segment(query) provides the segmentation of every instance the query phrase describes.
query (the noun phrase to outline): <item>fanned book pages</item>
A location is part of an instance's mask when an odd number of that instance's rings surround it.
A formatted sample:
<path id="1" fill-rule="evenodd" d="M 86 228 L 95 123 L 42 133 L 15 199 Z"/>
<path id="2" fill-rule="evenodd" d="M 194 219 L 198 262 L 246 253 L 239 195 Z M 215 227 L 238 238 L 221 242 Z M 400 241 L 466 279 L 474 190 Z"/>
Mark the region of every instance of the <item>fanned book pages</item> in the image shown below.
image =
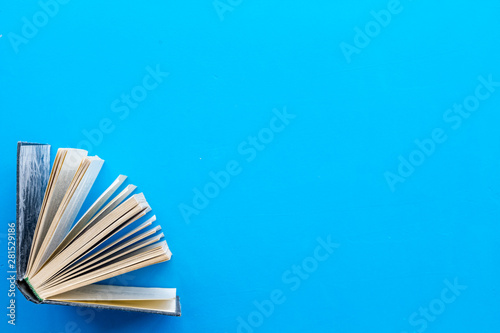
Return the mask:
<path id="1" fill-rule="evenodd" d="M 88 209 L 80 214 L 81 209 L 104 162 L 98 156 L 88 156 L 87 151 L 79 149 L 59 149 L 50 172 L 50 145 L 19 142 L 18 146 L 17 191 L 17 285 L 28 300 L 39 303 L 94 307 L 138 311 L 180 316 L 180 304 L 175 288 L 151 288 L 105 285 L 97 282 L 147 266 L 170 260 L 171 253 L 159 226 L 154 226 L 155 216 L 146 216 L 151 209 L 143 193 L 135 194 L 136 185 L 123 185 L 127 177 L 120 174 Z"/>

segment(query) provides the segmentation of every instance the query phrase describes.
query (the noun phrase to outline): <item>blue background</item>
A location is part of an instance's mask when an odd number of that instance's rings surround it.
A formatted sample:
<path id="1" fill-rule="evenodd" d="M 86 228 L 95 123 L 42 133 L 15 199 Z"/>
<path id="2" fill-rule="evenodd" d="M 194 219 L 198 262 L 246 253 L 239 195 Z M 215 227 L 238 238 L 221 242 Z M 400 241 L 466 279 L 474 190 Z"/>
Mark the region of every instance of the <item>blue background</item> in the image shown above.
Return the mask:
<path id="1" fill-rule="evenodd" d="M 7 276 L 7 222 L 15 220 L 16 143 L 20 140 L 52 144 L 52 156 L 57 148 L 85 146 L 106 161 L 86 206 L 122 172 L 145 193 L 164 231 L 174 257 L 169 262 L 130 273 L 115 283 L 142 286 L 178 287 L 183 313 L 180 318 L 112 311 L 88 312 L 60 306 L 36 306 L 17 293 L 16 326 L 11 328 L 2 312 L 2 330 L 49 332 L 237 332 L 239 316 L 245 321 L 257 311 L 254 302 L 269 300 L 272 290 L 281 289 L 286 300 L 251 330 L 255 332 L 494 332 L 500 329 L 499 267 L 500 145 L 500 86 L 457 128 L 443 118 L 449 108 L 475 93 L 481 76 L 500 82 L 500 6 L 497 1 L 402 1 L 386 27 L 370 25 L 372 14 L 390 6 L 391 1 L 232 1 L 220 16 L 212 1 L 89 2 L 73 1 L 63 5 L 44 23 L 41 5 L 35 0 L 4 3 L 0 12 L 0 127 L 0 171 L 3 176 L 0 205 L 3 222 L 1 238 L 3 276 Z M 209 173 L 221 171 L 234 159 L 242 171 L 187 223 L 178 205 L 193 205 L 194 188 L 202 190 L 211 180 Z M 401 156 L 407 160 L 418 147 L 414 141 L 429 139 L 436 127 L 445 133 L 446 141 L 438 145 L 410 175 L 390 189 L 385 172 L 397 174 Z M 296 117 L 250 161 L 237 148 L 269 125 L 275 110 L 285 109 Z M 293 290 L 283 275 L 315 253 L 317 238 L 328 239 L 341 245 Z M 141 85 L 149 68 L 170 73 L 134 108 L 118 112 L 111 104 Z M 454 279 L 468 288 L 430 320 L 418 314 L 419 309 L 440 305 L 441 294 Z M 355 45 L 356 27 L 363 30 L 368 23 L 373 37 L 348 58 L 340 45 Z M 32 22 L 34 14 L 40 26 L 19 44 L 26 21 Z M 8 303 L 6 278 L 0 282 L 3 312 Z M 98 130 L 103 119 L 113 129 Z M 94 144 L 84 133 L 94 133 Z"/>

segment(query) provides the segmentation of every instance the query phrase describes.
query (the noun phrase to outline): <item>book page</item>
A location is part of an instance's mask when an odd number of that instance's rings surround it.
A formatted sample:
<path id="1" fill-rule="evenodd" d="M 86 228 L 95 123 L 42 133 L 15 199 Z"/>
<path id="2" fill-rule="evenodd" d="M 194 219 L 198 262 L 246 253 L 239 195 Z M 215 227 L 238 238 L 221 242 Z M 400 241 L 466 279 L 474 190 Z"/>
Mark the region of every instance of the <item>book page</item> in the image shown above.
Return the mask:
<path id="1" fill-rule="evenodd" d="M 172 313 L 176 313 L 176 299 L 170 300 L 137 300 L 115 301 L 67 301 L 69 302 L 100 305 L 120 307 L 136 309 L 152 310 Z"/>
<path id="2" fill-rule="evenodd" d="M 157 263 L 169 260 L 171 258 L 171 254 L 165 241 L 148 246 L 144 248 L 135 251 L 103 267 L 89 273 L 84 274 L 68 281 L 66 281 L 54 287 L 44 288 L 44 286 L 33 286 L 37 291 L 41 298 L 46 298 L 88 285 L 97 282 L 144 267 Z"/>
<path id="3" fill-rule="evenodd" d="M 51 234 L 47 233 L 46 238 L 40 249 L 40 262 L 42 266 L 63 240 L 68 233 L 79 211 L 103 165 L 104 161 L 96 156 L 94 157 L 86 157 L 89 164 L 85 170 L 81 170 L 81 174 L 76 173 L 66 194 L 64 200 L 65 205 L 61 205 L 52 222 L 51 229 Z"/>
<path id="4" fill-rule="evenodd" d="M 53 220 L 77 170 L 83 158 L 87 156 L 87 151 L 79 149 L 59 149 L 56 157 L 47 188 L 44 199 L 43 210 L 39 217 L 31 250 L 28 270 L 28 274 L 37 269 L 39 261 L 40 255 L 39 251 Z"/>
<path id="5" fill-rule="evenodd" d="M 44 284 L 44 287 L 49 287 L 57 285 L 85 273 L 89 273 L 98 268 L 104 267 L 104 265 L 114 261 L 126 255 L 156 242 L 160 240 L 164 237 L 163 233 L 154 236 L 149 238 L 144 241 L 140 242 L 139 241 L 146 237 L 150 236 L 158 231 L 160 227 L 159 226 L 130 240 L 122 243 L 97 256 L 94 254 L 87 258 L 91 260 L 81 265 L 79 261 L 76 266 L 71 266 L 67 269 L 61 270 L 61 274 L 50 280 L 48 283 Z"/>
<path id="6" fill-rule="evenodd" d="M 67 266 L 83 256 L 120 230 L 124 228 L 143 216 L 151 209 L 143 194 L 136 194 L 127 200 L 100 221 L 91 227 L 87 229 L 74 241 L 37 272 L 34 276 L 30 276 L 30 280 L 33 286 L 40 286 Z"/>
<path id="7" fill-rule="evenodd" d="M 61 243 L 58 246 L 47 260 L 52 259 L 55 254 L 57 254 L 67 246 L 84 228 L 95 215 L 98 211 L 122 184 L 126 180 L 127 176 L 121 175 L 101 194 L 101 195 L 92 205 L 80 219 L 72 228 Z"/>
<path id="8" fill-rule="evenodd" d="M 176 299 L 176 288 L 155 288 L 135 287 L 108 285 L 92 284 L 48 298 L 49 300 L 71 301 L 79 300 L 88 301 L 121 300 L 161 300 Z"/>
<path id="9" fill-rule="evenodd" d="M 87 255 L 76 263 L 69 265 L 68 268 L 62 271 L 55 275 L 56 279 L 63 275 L 62 274 L 66 275 L 66 272 L 79 268 L 84 265 L 91 260 L 96 256 L 108 250 L 128 238 L 149 226 L 156 220 L 156 216 L 152 217 L 134 229 L 130 231 L 116 240 L 105 246 L 99 249 L 97 248 L 89 252 L 89 255 Z"/>

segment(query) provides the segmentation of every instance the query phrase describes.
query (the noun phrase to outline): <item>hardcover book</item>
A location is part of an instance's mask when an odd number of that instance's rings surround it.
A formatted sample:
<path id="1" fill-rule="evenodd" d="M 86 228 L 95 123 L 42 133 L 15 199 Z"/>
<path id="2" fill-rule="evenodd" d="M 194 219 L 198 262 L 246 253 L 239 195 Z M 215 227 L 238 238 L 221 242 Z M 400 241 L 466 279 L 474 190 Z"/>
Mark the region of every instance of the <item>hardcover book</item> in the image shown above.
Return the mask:
<path id="1" fill-rule="evenodd" d="M 17 154 L 17 245 L 16 249 L 17 285 L 22 294 L 30 301 L 37 303 L 125 310 L 145 312 L 176 316 L 181 316 L 180 302 L 175 288 L 152 288 L 106 285 L 97 282 L 147 266 L 170 260 L 171 253 L 159 226 L 152 226 L 156 216 L 144 217 L 152 210 L 143 194 L 132 194 L 137 186 L 129 185 L 118 191 L 127 177 L 120 175 L 95 201 L 86 211 L 80 214 L 82 206 L 104 162 L 98 156 L 87 156 L 87 150 L 59 148 L 50 171 L 50 145 L 19 142 Z"/>

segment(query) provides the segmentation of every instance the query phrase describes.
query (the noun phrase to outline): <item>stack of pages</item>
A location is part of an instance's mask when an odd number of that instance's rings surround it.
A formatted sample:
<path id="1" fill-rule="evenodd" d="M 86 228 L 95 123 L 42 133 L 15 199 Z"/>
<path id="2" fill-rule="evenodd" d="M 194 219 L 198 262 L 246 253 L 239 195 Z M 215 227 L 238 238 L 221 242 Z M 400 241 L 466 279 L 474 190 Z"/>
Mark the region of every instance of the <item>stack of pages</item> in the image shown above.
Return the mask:
<path id="1" fill-rule="evenodd" d="M 176 315 L 181 315 L 175 288 L 144 288 L 94 284 L 100 281 L 144 267 L 169 260 L 172 256 L 159 226 L 152 226 L 156 216 L 142 218 L 152 210 L 143 194 L 132 194 L 137 187 L 129 184 L 119 191 L 127 177 L 120 175 L 76 221 L 81 208 L 95 181 L 104 161 L 96 156 L 87 156 L 87 151 L 78 149 L 58 149 L 42 198 L 39 186 L 43 171 L 42 164 L 47 162 L 46 145 L 26 144 L 19 143 L 18 150 L 18 228 L 27 227 L 19 224 L 26 223 L 35 201 L 39 198 L 39 212 L 30 244 L 21 244 L 17 246 L 29 248 L 26 262 L 19 280 L 25 282 L 38 302 L 46 303 L 116 308 Z"/>

